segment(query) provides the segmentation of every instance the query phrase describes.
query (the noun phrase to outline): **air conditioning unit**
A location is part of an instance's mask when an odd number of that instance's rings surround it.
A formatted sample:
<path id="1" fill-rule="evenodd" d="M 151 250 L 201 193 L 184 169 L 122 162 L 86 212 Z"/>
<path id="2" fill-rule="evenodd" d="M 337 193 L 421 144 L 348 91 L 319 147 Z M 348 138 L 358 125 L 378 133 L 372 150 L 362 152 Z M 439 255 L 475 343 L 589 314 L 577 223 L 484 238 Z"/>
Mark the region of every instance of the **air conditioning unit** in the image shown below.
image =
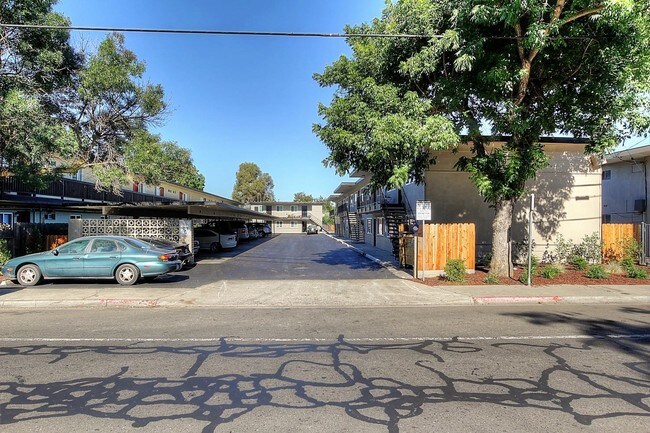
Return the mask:
<path id="1" fill-rule="evenodd" d="M 646 208 L 646 200 L 644 199 L 639 199 L 634 201 L 634 211 L 637 212 L 641 213 L 645 212 Z"/>

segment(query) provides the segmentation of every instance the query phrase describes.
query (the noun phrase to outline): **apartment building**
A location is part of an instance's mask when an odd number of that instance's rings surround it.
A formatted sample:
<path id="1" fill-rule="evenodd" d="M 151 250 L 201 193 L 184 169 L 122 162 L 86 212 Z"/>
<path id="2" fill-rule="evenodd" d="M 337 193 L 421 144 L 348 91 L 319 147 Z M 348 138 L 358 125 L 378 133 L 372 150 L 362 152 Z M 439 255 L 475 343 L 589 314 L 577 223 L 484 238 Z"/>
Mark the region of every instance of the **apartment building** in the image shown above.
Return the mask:
<path id="1" fill-rule="evenodd" d="M 323 206 L 321 203 L 307 202 L 254 202 L 249 205 L 249 208 L 254 211 L 261 212 L 274 217 L 276 219 L 265 221 L 272 225 L 273 233 L 279 234 L 284 233 L 302 233 L 306 231 L 308 225 L 313 224 L 321 227 L 323 223 Z"/>
<path id="2" fill-rule="evenodd" d="M 424 183 L 419 185 L 411 183 L 398 190 L 371 190 L 368 185 L 371 174 L 362 172 L 351 173 L 351 177 L 358 177 L 356 182 L 342 182 L 330 198 L 336 205 L 335 225 L 337 234 L 359 242 L 367 243 L 398 254 L 399 223 L 413 221 L 417 200 L 426 200 L 432 203 L 432 223 L 474 223 L 476 227 L 476 248 L 477 258 L 489 254 L 492 248 L 492 223 L 495 212 L 478 193 L 467 173 L 456 170 L 454 165 L 460 155 L 472 155 L 469 146 L 461 146 L 456 153 L 442 151 L 431 153 L 437 162 L 426 170 Z M 586 141 L 569 138 L 550 137 L 541 140 L 550 159 L 550 165 L 539 172 L 536 179 L 528 183 L 526 195 L 516 204 L 511 235 L 513 244 L 522 243 L 528 238 L 528 208 L 530 194 L 534 193 L 536 197 L 533 234 L 536 246 L 534 253 L 541 258 L 546 248 L 552 249 L 558 235 L 579 242 L 584 236 L 601 232 L 601 169 L 599 161 L 584 154 Z M 493 142 L 491 146 L 499 146 L 504 142 Z"/>
<path id="3" fill-rule="evenodd" d="M 110 191 L 98 191 L 95 187 L 95 179 L 90 170 L 84 169 L 72 174 L 64 175 L 61 179 L 53 182 L 43 189 L 35 190 L 13 176 L 0 177 L 0 222 L 11 225 L 15 222 L 36 223 L 66 223 L 71 219 L 89 218 L 94 219 L 102 217 L 95 209 L 84 210 L 84 206 L 124 203 L 168 203 L 181 202 L 222 203 L 239 206 L 239 202 L 203 191 L 164 181 L 156 185 L 148 185 L 144 183 L 134 183 L 130 185 L 124 185 L 120 195 Z"/>

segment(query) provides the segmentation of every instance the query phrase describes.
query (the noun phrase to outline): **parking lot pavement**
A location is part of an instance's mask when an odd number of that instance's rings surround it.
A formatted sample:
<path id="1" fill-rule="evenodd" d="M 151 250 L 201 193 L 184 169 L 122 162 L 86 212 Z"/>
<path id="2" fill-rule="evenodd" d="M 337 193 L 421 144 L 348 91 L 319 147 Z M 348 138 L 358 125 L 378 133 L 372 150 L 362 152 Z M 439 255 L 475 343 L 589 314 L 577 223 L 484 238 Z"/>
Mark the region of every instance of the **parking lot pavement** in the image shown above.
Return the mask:
<path id="1" fill-rule="evenodd" d="M 38 286 L 41 291 L 46 288 L 57 290 L 71 289 L 88 291 L 119 288 L 136 292 L 146 288 L 162 290 L 173 290 L 194 289 L 220 281 L 313 280 L 389 279 L 395 277 L 380 265 L 361 256 L 343 245 L 324 235 L 310 235 L 279 235 L 242 243 L 232 250 L 226 250 L 216 253 L 202 252 L 198 255 L 196 265 L 167 275 L 160 276 L 150 281 L 142 282 L 131 288 L 125 288 L 110 280 L 53 280 L 45 281 Z M 18 287 L 9 282 L 5 282 L 5 288 L 14 289 Z"/>

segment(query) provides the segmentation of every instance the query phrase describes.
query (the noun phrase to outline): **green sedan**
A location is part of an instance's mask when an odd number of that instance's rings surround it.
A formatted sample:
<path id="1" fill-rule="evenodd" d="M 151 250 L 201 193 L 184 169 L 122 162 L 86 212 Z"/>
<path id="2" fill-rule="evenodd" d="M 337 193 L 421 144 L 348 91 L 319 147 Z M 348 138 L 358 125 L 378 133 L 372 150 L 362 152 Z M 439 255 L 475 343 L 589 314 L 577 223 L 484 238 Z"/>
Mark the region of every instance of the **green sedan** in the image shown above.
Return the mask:
<path id="1" fill-rule="evenodd" d="M 130 237 L 114 236 L 92 236 L 79 238 L 46 252 L 31 254 L 9 260 L 1 269 L 4 276 L 23 286 L 34 286 L 44 279 L 66 279 L 75 278 L 98 279 L 115 279 L 120 285 L 133 285 L 142 277 L 153 277 L 181 269 L 181 262 L 176 253 L 157 249 L 152 245 Z"/>

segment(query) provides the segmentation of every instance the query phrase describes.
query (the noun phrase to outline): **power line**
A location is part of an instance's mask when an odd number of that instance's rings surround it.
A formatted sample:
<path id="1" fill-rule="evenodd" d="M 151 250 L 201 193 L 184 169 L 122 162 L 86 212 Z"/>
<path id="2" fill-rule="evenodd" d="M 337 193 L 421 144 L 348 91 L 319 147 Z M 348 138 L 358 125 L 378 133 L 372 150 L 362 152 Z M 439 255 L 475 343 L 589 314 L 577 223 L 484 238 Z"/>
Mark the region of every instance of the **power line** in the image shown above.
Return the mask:
<path id="1" fill-rule="evenodd" d="M 59 30 L 92 31 L 135 33 L 183 34 L 200 35 L 239 36 L 262 36 L 285 37 L 308 37 L 331 38 L 347 38 L 351 37 L 368 38 L 441 38 L 443 35 L 401 34 L 357 34 L 335 33 L 293 32 L 279 32 L 245 31 L 207 30 L 177 29 L 136 28 L 97 27 L 81 26 L 60 26 L 28 24 L 12 24 L 0 23 L 0 27 L 34 29 Z"/>
<path id="2" fill-rule="evenodd" d="M 334 38 L 395 38 L 418 39 L 443 38 L 445 35 L 407 34 L 367 33 L 328 33 L 306 32 L 279 32 L 245 31 L 209 30 L 177 29 L 139 28 L 97 27 L 87 26 L 62 26 L 31 24 L 22 24 L 0 23 L 0 28 L 38 29 L 51 30 L 82 31 L 118 32 L 127 33 L 179 34 L 196 35 L 237 36 L 293 37 Z M 523 39 L 523 37 L 511 36 L 487 36 L 486 39 L 493 39 L 512 40 Z M 554 37 L 550 39 L 564 39 L 569 40 L 594 39 L 590 37 Z"/>

